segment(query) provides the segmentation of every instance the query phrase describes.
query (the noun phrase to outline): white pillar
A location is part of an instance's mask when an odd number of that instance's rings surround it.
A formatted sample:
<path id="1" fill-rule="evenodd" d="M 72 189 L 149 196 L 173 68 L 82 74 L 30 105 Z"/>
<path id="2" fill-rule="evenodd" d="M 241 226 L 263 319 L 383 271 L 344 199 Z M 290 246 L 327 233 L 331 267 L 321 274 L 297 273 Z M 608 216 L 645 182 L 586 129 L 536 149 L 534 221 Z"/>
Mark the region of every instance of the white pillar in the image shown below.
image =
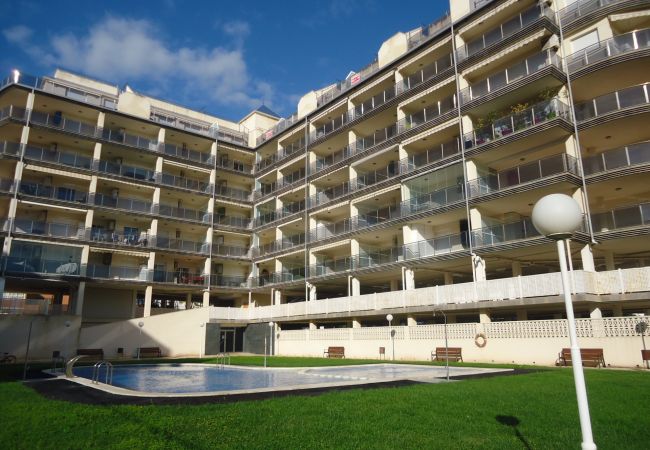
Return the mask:
<path id="1" fill-rule="evenodd" d="M 593 257 L 592 247 L 588 244 L 581 249 L 581 253 L 582 265 L 584 271 L 595 272 L 595 265 Z M 569 259 L 571 256 L 569 254 Z"/>
<path id="2" fill-rule="evenodd" d="M 475 281 L 486 281 L 486 267 L 485 260 L 478 255 L 472 253 L 472 262 L 474 269 Z"/>
<path id="3" fill-rule="evenodd" d="M 414 274 L 414 270 L 410 268 L 406 268 L 405 271 L 405 290 L 414 290 L 415 288 Z"/>
<path id="4" fill-rule="evenodd" d="M 86 282 L 80 282 L 74 294 L 74 314 L 80 316 L 82 315 L 84 301 Z"/>
<path id="5" fill-rule="evenodd" d="M 353 319 L 352 322 L 352 327 L 355 328 L 361 328 L 362 326 L 360 322 L 356 319 Z"/>
<path id="6" fill-rule="evenodd" d="M 153 291 L 153 287 L 154 286 L 148 285 L 145 290 L 145 297 L 144 308 L 143 317 L 149 317 L 151 314 L 151 307 Z"/>
<path id="7" fill-rule="evenodd" d="M 479 313 L 479 319 L 480 323 L 490 323 L 491 321 L 490 315 L 488 310 L 480 310 Z"/>
<path id="8" fill-rule="evenodd" d="M 359 296 L 360 294 L 360 282 L 358 278 L 356 277 L 352 277 L 351 280 L 351 286 L 352 296 Z"/>
<path id="9" fill-rule="evenodd" d="M 616 269 L 615 265 L 614 252 L 612 251 L 604 251 L 605 258 L 606 270 L 611 271 Z"/>
<path id="10" fill-rule="evenodd" d="M 411 316 L 408 316 L 407 319 L 407 326 L 411 327 L 416 326 L 417 326 L 417 322 L 415 318 Z"/>
<path id="11" fill-rule="evenodd" d="M 602 312 L 600 308 L 598 307 L 593 306 L 591 307 L 590 308 L 590 318 L 594 319 L 598 319 L 602 318 Z"/>
<path id="12" fill-rule="evenodd" d="M 452 273 L 446 272 L 444 272 L 444 283 L 445 285 L 449 285 L 453 284 L 453 277 Z"/>

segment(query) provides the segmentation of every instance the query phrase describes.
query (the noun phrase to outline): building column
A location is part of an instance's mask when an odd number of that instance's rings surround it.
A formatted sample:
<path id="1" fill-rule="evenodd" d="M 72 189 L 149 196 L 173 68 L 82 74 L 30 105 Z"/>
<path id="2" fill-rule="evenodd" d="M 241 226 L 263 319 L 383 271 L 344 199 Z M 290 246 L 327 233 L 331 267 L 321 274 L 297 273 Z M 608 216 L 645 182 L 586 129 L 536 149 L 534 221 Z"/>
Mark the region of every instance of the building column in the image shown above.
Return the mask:
<path id="1" fill-rule="evenodd" d="M 210 305 L 210 294 L 209 290 L 206 290 L 202 292 L 202 306 L 205 307 L 209 307 Z M 192 307 L 192 305 L 189 306 Z"/>
<path id="2" fill-rule="evenodd" d="M 411 327 L 416 326 L 417 326 L 417 322 L 415 318 L 411 316 L 408 316 L 407 319 L 407 326 Z"/>
<path id="3" fill-rule="evenodd" d="M 390 290 L 393 291 L 398 291 L 399 289 L 400 280 L 395 279 L 391 279 L 390 282 Z"/>
<path id="4" fill-rule="evenodd" d="M 310 301 L 313 301 L 317 300 L 317 289 L 315 285 L 310 283 L 309 285 L 308 283 L 308 292 L 309 296 L 308 300 Z"/>
<path id="5" fill-rule="evenodd" d="M 352 328 L 360 328 L 362 327 L 361 323 L 356 319 L 353 319 L 352 322 Z"/>
<path id="6" fill-rule="evenodd" d="M 606 270 L 611 271 L 616 270 L 615 263 L 614 252 L 612 251 L 604 251 Z"/>
<path id="7" fill-rule="evenodd" d="M 185 306 L 186 304 L 186 310 L 188 309 L 192 309 L 192 296 L 191 292 L 187 292 L 186 295 L 186 301 Z"/>
<path id="8" fill-rule="evenodd" d="M 514 277 L 523 275 L 522 274 L 522 269 L 521 262 L 517 261 L 512 261 L 512 276 Z"/>
<path id="9" fill-rule="evenodd" d="M 595 272 L 595 265 L 591 245 L 587 244 L 581 250 L 582 267 L 584 271 Z M 570 254 L 569 252 L 569 257 L 571 257 Z"/>
<path id="10" fill-rule="evenodd" d="M 352 278 L 351 276 L 351 296 L 355 297 L 360 295 L 360 282 L 358 278 L 353 276 Z"/>
<path id="11" fill-rule="evenodd" d="M 405 284 L 404 289 L 407 290 L 414 290 L 415 288 L 414 274 L 414 270 L 410 268 L 405 268 L 404 273 L 404 278 Z"/>
<path id="12" fill-rule="evenodd" d="M 472 254 L 472 261 L 475 279 L 475 281 L 486 281 L 486 267 L 485 260 L 477 254 Z"/>
<path id="13" fill-rule="evenodd" d="M 282 302 L 282 291 L 278 289 L 272 289 L 272 305 L 280 305 Z"/>
<path id="14" fill-rule="evenodd" d="M 81 281 L 77 287 L 75 292 L 73 294 L 71 309 L 74 308 L 74 314 L 78 316 L 82 316 L 83 307 L 84 303 L 85 292 L 86 282 Z"/>
<path id="15" fill-rule="evenodd" d="M 480 323 L 490 323 L 491 321 L 490 315 L 489 314 L 489 310 L 480 310 L 479 313 L 479 319 Z"/>
<path id="16" fill-rule="evenodd" d="M 312 330 L 316 330 L 318 328 L 316 323 L 314 322 L 309 322 L 309 329 Z"/>
<path id="17" fill-rule="evenodd" d="M 453 274 L 448 272 L 444 272 L 444 284 L 447 285 L 452 285 L 453 283 Z"/>
<path id="18" fill-rule="evenodd" d="M 151 307 L 153 291 L 153 287 L 152 285 L 148 285 L 145 289 L 145 297 L 144 306 L 143 317 L 149 317 L 151 314 Z"/>
<path id="19" fill-rule="evenodd" d="M 137 289 L 133 289 L 132 292 L 132 299 L 131 314 L 131 318 L 137 318 L 136 313 L 138 305 L 137 304 Z"/>

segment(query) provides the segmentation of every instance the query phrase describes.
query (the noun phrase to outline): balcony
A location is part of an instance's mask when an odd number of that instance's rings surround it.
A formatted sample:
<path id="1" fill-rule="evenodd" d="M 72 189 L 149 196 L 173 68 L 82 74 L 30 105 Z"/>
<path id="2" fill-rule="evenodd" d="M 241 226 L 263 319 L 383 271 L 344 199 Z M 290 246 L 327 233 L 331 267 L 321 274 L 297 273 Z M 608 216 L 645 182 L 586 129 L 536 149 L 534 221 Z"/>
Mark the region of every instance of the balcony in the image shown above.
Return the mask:
<path id="1" fill-rule="evenodd" d="M 147 169 L 114 163 L 107 161 L 99 161 L 97 171 L 103 173 L 128 178 L 133 180 L 155 182 L 155 172 Z"/>
<path id="2" fill-rule="evenodd" d="M 215 226 L 222 226 L 235 228 L 242 229 L 250 229 L 252 226 L 252 222 L 250 218 L 237 216 L 214 215 L 214 222 Z"/>
<path id="3" fill-rule="evenodd" d="M 213 157 L 210 153 L 202 152 L 186 148 L 186 146 L 179 146 L 167 143 L 161 143 L 157 151 L 161 152 L 167 155 L 185 160 L 188 160 L 208 165 L 212 165 L 214 161 Z"/>
<path id="4" fill-rule="evenodd" d="M 12 232 L 16 234 L 21 234 L 71 239 L 84 239 L 86 235 L 85 228 L 74 225 L 50 222 L 43 222 L 17 218 L 13 220 Z M 9 221 L 6 220 L 3 228 L 4 232 L 9 230 Z"/>
<path id="5" fill-rule="evenodd" d="M 305 244 L 305 233 L 301 233 L 291 236 L 286 236 L 281 239 L 275 241 L 268 244 L 263 245 L 258 248 L 259 256 L 263 256 L 269 254 L 278 252 L 294 248 Z"/>
<path id="6" fill-rule="evenodd" d="M 165 173 L 159 173 L 157 178 L 162 185 L 191 190 L 206 194 L 212 194 L 214 185 L 206 182 Z"/>
<path id="7" fill-rule="evenodd" d="M 182 285 L 205 286 L 207 281 L 207 275 L 198 272 L 194 273 L 177 271 L 173 272 L 168 272 L 160 270 L 154 270 L 153 277 L 153 282 L 157 283 L 178 284 Z"/>
<path id="8" fill-rule="evenodd" d="M 240 189 L 227 187 L 228 186 L 219 185 L 215 187 L 214 195 L 232 200 L 247 202 L 252 202 L 252 192 Z"/>
<path id="9" fill-rule="evenodd" d="M 590 157 L 583 158 L 582 164 L 585 176 L 588 176 L 616 170 L 650 163 L 650 141 L 647 141 L 634 144 L 624 147 L 607 151 Z"/>
<path id="10" fill-rule="evenodd" d="M 209 254 L 209 245 L 204 242 L 198 242 L 180 239 L 171 238 L 163 236 L 156 236 L 153 240 L 153 246 L 159 249 L 177 251 L 188 252 L 202 254 Z"/>
<path id="11" fill-rule="evenodd" d="M 436 119 L 447 113 L 453 111 L 456 107 L 456 97 L 455 94 L 453 95 L 438 101 L 434 104 L 416 113 L 407 116 L 397 122 L 397 134 L 400 134 L 404 132 Z"/>
<path id="12" fill-rule="evenodd" d="M 598 10 L 608 5 L 620 2 L 622 0 L 576 0 L 576 1 L 558 11 L 558 16 L 559 16 L 563 26 L 565 26 L 581 17 Z"/>
<path id="13" fill-rule="evenodd" d="M 52 186 L 26 181 L 21 181 L 18 189 L 18 193 L 27 196 L 43 198 L 60 201 L 79 203 L 86 204 L 88 200 L 88 193 L 86 192 L 78 191 L 73 188 Z"/>
<path id="14" fill-rule="evenodd" d="M 353 75 L 342 81 L 336 83 L 332 86 L 326 89 L 317 96 L 317 108 L 331 101 L 343 93 L 347 91 L 372 75 L 379 70 L 378 60 L 376 60 L 363 68 Z"/>
<path id="15" fill-rule="evenodd" d="M 550 21 L 554 22 L 554 12 L 545 5 L 535 5 L 510 19 L 476 39 L 457 49 L 457 56 L 459 62 L 463 61 L 480 52 L 496 45 L 521 30 L 522 30 L 542 17 L 546 17 Z"/>
<path id="16" fill-rule="evenodd" d="M 0 121 L 11 119 L 23 122 L 26 120 L 27 112 L 24 108 L 20 108 L 13 105 L 10 105 L 0 109 Z"/>
<path id="17" fill-rule="evenodd" d="M 99 193 L 95 193 L 94 205 L 108 208 L 150 214 L 152 213 L 152 203 L 144 200 L 127 198 L 120 198 Z"/>
<path id="18" fill-rule="evenodd" d="M 248 134 L 244 131 L 239 131 L 217 125 L 195 120 L 185 117 L 178 116 L 172 112 L 156 109 L 152 109 L 150 116 L 150 120 L 159 124 L 202 135 L 215 139 L 222 140 L 245 146 L 248 144 Z"/>
<path id="19" fill-rule="evenodd" d="M 248 288 L 249 284 L 248 278 L 243 276 L 225 276 L 221 274 L 212 274 L 210 277 L 210 286 L 213 287 L 241 288 Z"/>
<path id="20" fill-rule="evenodd" d="M 395 95 L 398 95 L 410 90 L 434 78 L 440 74 L 448 72 L 453 66 L 452 54 L 448 54 L 421 69 L 415 73 L 406 77 L 400 82 L 396 83 L 395 88 Z"/>
<path id="21" fill-rule="evenodd" d="M 650 47 L 650 29 L 643 29 L 621 35 L 599 42 L 579 51 L 567 56 L 567 64 L 569 72 L 573 73 L 585 67 L 610 58 Z"/>
<path id="22" fill-rule="evenodd" d="M 408 173 L 442 160 L 450 158 L 454 156 L 460 155 L 460 148 L 459 139 L 456 138 L 452 140 L 438 145 L 424 152 L 409 156 L 400 160 L 400 174 Z"/>
<path id="23" fill-rule="evenodd" d="M 502 117 L 496 120 L 491 124 L 465 134 L 464 139 L 466 149 L 480 146 L 504 138 L 508 135 L 530 129 L 547 122 L 558 117 L 568 119 L 569 115 L 569 107 L 559 99 L 555 98 L 550 100 L 541 102 L 523 111 Z"/>
<path id="24" fill-rule="evenodd" d="M 465 250 L 467 249 L 468 239 L 466 233 L 460 233 L 436 237 L 403 245 L 402 251 L 404 259 L 409 260 L 417 260 L 446 255 Z"/>
<path id="25" fill-rule="evenodd" d="M 93 159 L 89 157 L 80 154 L 67 152 L 63 152 L 49 148 L 27 145 L 25 148 L 24 158 L 29 160 L 42 162 L 87 170 L 91 169 Z M 13 144 L 19 147 L 21 144 Z"/>
<path id="26" fill-rule="evenodd" d="M 338 198 L 351 192 L 350 187 L 350 182 L 344 182 L 339 185 L 327 188 L 317 193 L 309 198 L 309 206 L 313 207 L 324 204 L 328 202 Z"/>
<path id="27" fill-rule="evenodd" d="M 53 259 L 31 258 L 26 258 L 14 256 L 9 256 L 6 261 L 6 272 L 10 273 L 35 274 L 43 274 L 65 276 L 79 276 L 80 261 L 73 261 L 70 258 L 66 259 Z"/>
<path id="28" fill-rule="evenodd" d="M 642 204 L 620 207 L 607 212 L 591 214 L 591 221 L 594 233 L 605 233 L 611 230 L 618 230 L 637 227 L 644 227 L 650 225 L 650 203 L 640 203 Z"/>
<path id="29" fill-rule="evenodd" d="M 650 103 L 650 99 L 648 91 L 648 83 L 646 83 L 606 94 L 584 102 L 575 105 L 575 113 L 577 122 L 580 123 L 618 111 L 637 106 L 646 105 Z"/>
<path id="30" fill-rule="evenodd" d="M 569 173 L 579 176 L 578 159 L 564 153 L 539 160 L 500 171 L 496 173 L 468 181 L 468 194 L 470 198 L 479 197 L 516 186 L 542 179 L 555 175 L 565 173 Z"/>
<path id="31" fill-rule="evenodd" d="M 114 130 L 107 128 L 103 128 L 101 131 L 101 138 L 109 142 L 121 144 L 127 146 L 153 151 L 158 151 L 158 143 L 154 139 L 127 133 L 123 130 Z"/>
<path id="32" fill-rule="evenodd" d="M 353 261 L 352 257 L 348 256 L 331 260 L 325 260 L 313 265 L 308 266 L 309 277 L 311 278 L 332 275 L 337 273 L 344 272 L 351 270 L 353 266 Z"/>
<path id="33" fill-rule="evenodd" d="M 471 231 L 472 241 L 473 248 L 480 248 L 493 247 L 503 243 L 522 240 L 541 236 L 532 223 L 531 219 L 527 218 L 520 221 L 513 222 L 484 227 L 477 229 Z"/>
<path id="34" fill-rule="evenodd" d="M 298 268 L 286 269 L 280 272 L 266 273 L 261 275 L 256 279 L 251 280 L 259 287 L 275 284 L 283 283 L 302 282 L 305 278 L 305 267 L 300 267 Z"/>
<path id="35" fill-rule="evenodd" d="M 447 12 L 445 15 L 430 24 L 411 31 L 407 35 L 407 44 L 409 50 L 431 39 L 450 25 L 450 16 Z"/>
<path id="36" fill-rule="evenodd" d="M 429 193 L 416 195 L 407 200 L 400 202 L 400 217 L 404 217 L 409 215 L 454 205 L 465 199 L 465 194 L 462 186 L 455 185 L 448 187 Z"/>
<path id="37" fill-rule="evenodd" d="M 178 219 L 188 220 L 206 223 L 210 223 L 210 214 L 206 211 L 200 211 L 191 209 L 175 207 L 163 204 L 159 204 L 153 213 L 163 216 Z"/>
<path id="38" fill-rule="evenodd" d="M 388 166 L 378 170 L 358 174 L 358 176 L 349 181 L 351 191 L 360 190 L 395 177 L 399 175 L 397 164 L 389 164 Z"/>
<path id="39" fill-rule="evenodd" d="M 0 315 L 55 315 L 71 313 L 70 305 L 66 304 L 52 304 L 51 300 L 45 299 L 2 298 L 0 299 Z"/>
<path id="40" fill-rule="evenodd" d="M 253 166 L 237 160 L 232 160 L 228 158 L 223 158 L 223 157 L 218 160 L 216 167 L 240 173 L 249 175 L 253 173 Z"/>
<path id="41" fill-rule="evenodd" d="M 275 126 L 266 131 L 260 136 L 256 140 L 256 145 L 258 146 L 262 144 L 281 132 L 298 122 L 299 118 L 296 112 L 287 118 L 281 119 Z"/>
<path id="42" fill-rule="evenodd" d="M 90 240 L 102 244 L 106 244 L 129 247 L 140 247 L 147 248 L 151 246 L 151 241 L 150 236 L 145 231 L 138 234 L 122 234 L 112 230 L 107 230 L 100 228 L 93 227 L 90 234 Z"/>
<path id="43" fill-rule="evenodd" d="M 45 113 L 37 111 L 32 111 L 30 118 L 30 124 L 39 125 L 45 127 L 59 130 L 79 135 L 86 137 L 95 138 L 100 134 L 98 129 L 95 125 L 71 119 L 65 117 L 59 112 L 52 114 Z"/>
<path id="44" fill-rule="evenodd" d="M 316 157 L 316 161 L 310 165 L 310 173 L 316 173 L 327 168 L 332 166 L 338 163 L 346 160 L 352 156 L 353 154 L 351 146 L 347 145 L 346 146 L 336 151 L 329 155 L 320 157 L 318 156 Z"/>
<path id="45" fill-rule="evenodd" d="M 227 245 L 221 244 L 212 244 L 212 248 L 211 252 L 212 256 L 234 257 L 237 258 L 249 258 L 250 249 L 246 247 L 234 246 Z"/>
<path id="46" fill-rule="evenodd" d="M 110 266 L 94 264 L 88 264 L 86 270 L 86 276 L 92 278 L 117 280 L 122 281 L 150 281 L 148 276 L 149 272 L 146 265 L 136 267 L 122 266 Z"/>
<path id="47" fill-rule="evenodd" d="M 549 50 L 546 50 L 531 56 L 502 71 L 492 75 L 485 79 L 475 83 L 462 90 L 460 93 L 461 105 L 466 105 L 471 102 L 497 92 L 523 78 L 530 75 L 538 72 L 548 67 L 554 67 L 561 70 L 561 58 Z"/>
<path id="48" fill-rule="evenodd" d="M 0 144 L 0 153 L 4 155 L 15 157 L 19 157 L 21 152 L 21 144 L 15 142 L 3 141 Z"/>
<path id="49" fill-rule="evenodd" d="M 255 219 L 255 226 L 258 227 L 270 224 L 271 223 L 288 217 L 301 212 L 305 210 L 306 202 L 303 200 L 282 205 L 284 206 L 273 211 L 262 214 Z"/>
<path id="50" fill-rule="evenodd" d="M 397 124 L 393 124 L 376 131 L 372 134 L 364 137 L 358 138 L 353 144 L 349 146 L 349 153 L 348 158 L 383 143 L 396 136 L 397 136 L 398 132 Z"/>

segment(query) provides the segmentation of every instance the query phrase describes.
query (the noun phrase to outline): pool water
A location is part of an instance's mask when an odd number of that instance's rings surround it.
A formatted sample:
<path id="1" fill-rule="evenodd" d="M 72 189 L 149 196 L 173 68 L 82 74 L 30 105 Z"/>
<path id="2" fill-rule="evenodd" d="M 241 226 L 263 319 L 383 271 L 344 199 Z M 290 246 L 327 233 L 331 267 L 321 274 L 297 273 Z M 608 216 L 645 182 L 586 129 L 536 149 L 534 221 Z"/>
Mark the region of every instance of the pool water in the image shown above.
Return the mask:
<path id="1" fill-rule="evenodd" d="M 115 366 L 111 385 L 135 391 L 165 394 L 184 394 L 250 390 L 263 389 L 285 389 L 310 385 L 349 384 L 368 382 L 393 381 L 409 379 L 413 380 L 434 381 L 445 377 L 445 367 L 389 364 L 311 368 L 265 369 L 227 366 L 222 368 L 214 365 L 188 364 L 163 364 L 159 365 L 131 365 Z M 451 376 L 496 370 L 451 367 Z M 92 379 L 93 367 L 76 367 L 73 372 L 76 376 Z M 99 379 L 102 383 L 106 376 L 105 368 L 101 368 Z"/>

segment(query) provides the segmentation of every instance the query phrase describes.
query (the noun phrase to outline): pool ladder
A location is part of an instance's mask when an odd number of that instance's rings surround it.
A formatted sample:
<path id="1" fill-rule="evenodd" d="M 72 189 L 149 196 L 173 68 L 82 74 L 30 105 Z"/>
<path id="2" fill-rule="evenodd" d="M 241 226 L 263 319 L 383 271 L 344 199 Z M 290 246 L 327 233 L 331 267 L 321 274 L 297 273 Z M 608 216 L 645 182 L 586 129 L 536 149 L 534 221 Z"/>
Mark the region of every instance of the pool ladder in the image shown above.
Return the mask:
<path id="1" fill-rule="evenodd" d="M 102 367 L 106 368 L 105 384 L 112 384 L 113 372 L 113 365 L 108 361 L 104 360 L 96 363 L 93 368 L 92 383 L 99 384 L 100 371 Z"/>
<path id="2" fill-rule="evenodd" d="M 226 364 L 229 365 L 231 364 L 230 359 L 230 354 L 228 353 L 218 353 L 217 356 L 218 366 L 223 369 Z"/>

